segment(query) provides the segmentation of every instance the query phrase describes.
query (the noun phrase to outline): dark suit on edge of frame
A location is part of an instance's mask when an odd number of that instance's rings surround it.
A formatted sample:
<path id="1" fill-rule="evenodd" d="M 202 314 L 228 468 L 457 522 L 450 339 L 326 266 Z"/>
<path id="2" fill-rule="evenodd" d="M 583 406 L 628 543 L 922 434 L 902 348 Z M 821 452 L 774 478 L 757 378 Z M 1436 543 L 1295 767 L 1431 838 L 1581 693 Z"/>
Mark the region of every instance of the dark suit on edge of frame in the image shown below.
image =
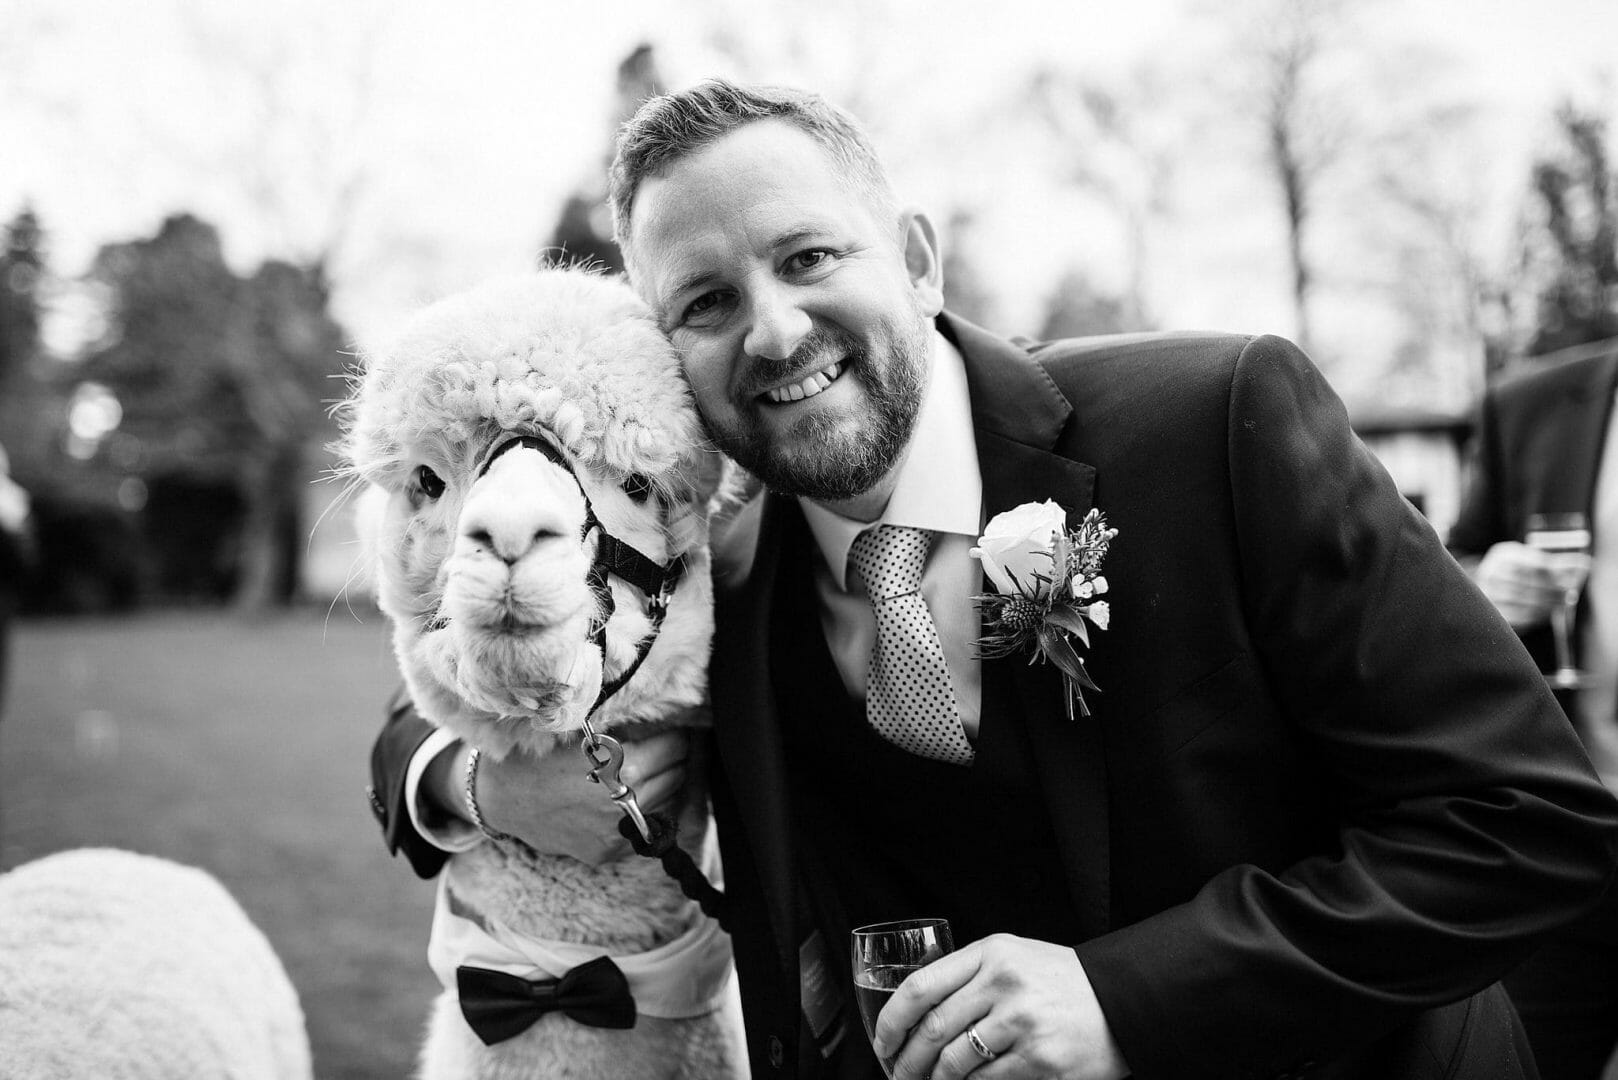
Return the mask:
<path id="1" fill-rule="evenodd" d="M 1504 381 L 1487 391 L 1479 409 L 1471 479 L 1448 544 L 1456 555 L 1482 557 L 1494 543 L 1523 539 L 1530 514 L 1581 511 L 1594 524 L 1596 492 L 1618 383 L 1617 349 Z M 1508 989 L 1518 1005 L 1547 1080 L 1599 1077 L 1618 1042 L 1618 895 L 1611 895 L 1598 911 L 1566 929 L 1507 978 Z M 1543 671 L 1555 665 L 1554 643 L 1548 623 L 1525 629 L 1520 636 Z M 1574 656 L 1582 655 L 1583 617 L 1574 620 Z M 1563 698 L 1570 715 L 1576 702 Z"/>
<path id="2" fill-rule="evenodd" d="M 1479 412 L 1472 473 L 1456 522 L 1448 537 L 1449 548 L 1459 556 L 1481 556 L 1496 542 L 1523 539 L 1528 517 L 1537 513 L 1580 511 L 1593 519 L 1595 488 L 1618 380 L 1618 350 L 1507 380 L 1485 393 Z M 1524 642 L 1545 671 L 1555 665 L 1549 626 L 1540 626 L 1523 633 Z"/>
<path id="3" fill-rule="evenodd" d="M 939 324 L 965 357 L 988 513 L 1050 497 L 1078 518 L 1093 502 L 1120 531 L 1107 562 L 1113 625 L 1089 649 L 1094 716 L 1067 721 L 1055 672 L 1016 659 L 984 662 L 1012 666 L 1021 720 L 984 711 L 983 724 L 1024 723 L 1076 923 L 1084 928 L 1078 953 L 1137 1077 L 1293 1075 L 1354 1051 L 1319 1077 L 1533 1076 L 1531 1063 L 1515 1062 L 1513 1018 L 1492 982 L 1545 931 L 1593 905 L 1611 875 L 1618 815 L 1520 646 L 1351 434 L 1339 403 L 1301 354 L 1279 339 L 1170 334 L 1059 343 L 1035 355 L 946 315 Z M 765 650 L 779 574 L 810 573 L 777 558 L 792 503 L 766 495 L 736 523 L 760 528 L 754 562 L 718 583 L 719 625 L 712 669 L 718 763 L 713 790 L 755 1076 L 812 1075 L 797 1066 L 817 1059 L 799 1026 L 799 950 L 826 891 L 795 859 L 790 788 Z M 435 867 L 398 808 L 403 766 L 420 733 L 395 717 L 372 759 L 390 845 L 406 849 L 419 873 Z M 1447 660 L 1437 678 L 1411 677 L 1412 660 L 1438 648 Z"/>

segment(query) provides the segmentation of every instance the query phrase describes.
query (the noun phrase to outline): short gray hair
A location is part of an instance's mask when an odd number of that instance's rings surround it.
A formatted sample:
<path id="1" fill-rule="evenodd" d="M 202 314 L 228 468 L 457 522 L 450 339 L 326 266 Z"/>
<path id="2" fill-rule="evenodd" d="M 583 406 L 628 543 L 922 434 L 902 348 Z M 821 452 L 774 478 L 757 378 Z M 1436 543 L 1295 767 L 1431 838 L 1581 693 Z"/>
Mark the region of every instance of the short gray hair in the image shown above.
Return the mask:
<path id="1" fill-rule="evenodd" d="M 710 79 L 684 90 L 649 98 L 620 129 L 609 174 L 608 198 L 613 218 L 615 238 L 628 261 L 631 215 L 640 184 L 648 177 L 663 175 L 672 166 L 750 122 L 778 118 L 804 132 L 825 149 L 844 178 L 884 218 L 897 219 L 897 204 L 885 171 L 865 131 L 853 116 L 812 92 L 777 86 L 743 86 L 719 79 Z"/>

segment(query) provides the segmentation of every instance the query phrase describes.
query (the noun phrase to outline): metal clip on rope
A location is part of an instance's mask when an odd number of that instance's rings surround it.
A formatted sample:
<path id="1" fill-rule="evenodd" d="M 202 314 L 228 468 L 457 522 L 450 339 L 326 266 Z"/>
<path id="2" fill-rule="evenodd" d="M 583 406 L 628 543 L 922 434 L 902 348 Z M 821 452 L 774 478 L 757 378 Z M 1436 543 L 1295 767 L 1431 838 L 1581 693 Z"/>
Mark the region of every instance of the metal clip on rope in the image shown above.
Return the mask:
<path id="1" fill-rule="evenodd" d="M 621 773 L 625 755 L 621 743 L 612 736 L 597 734 L 586 719 L 581 751 L 592 766 L 588 774 L 591 781 L 605 785 L 610 798 L 614 801 L 647 843 L 651 842 L 652 830 L 640 808 L 633 788 L 622 780 Z"/>

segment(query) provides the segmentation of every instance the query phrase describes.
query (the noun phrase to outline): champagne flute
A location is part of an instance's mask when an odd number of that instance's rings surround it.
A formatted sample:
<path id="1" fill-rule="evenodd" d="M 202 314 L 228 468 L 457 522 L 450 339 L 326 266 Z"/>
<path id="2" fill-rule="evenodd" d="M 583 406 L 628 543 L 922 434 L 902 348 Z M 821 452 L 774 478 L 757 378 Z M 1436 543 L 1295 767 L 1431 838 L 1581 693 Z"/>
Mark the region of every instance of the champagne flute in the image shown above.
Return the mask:
<path id="1" fill-rule="evenodd" d="M 907 976 L 953 950 L 951 928 L 946 918 L 928 917 L 873 924 L 854 929 L 851 936 L 852 967 L 856 1001 L 869 1039 L 873 1036 L 878 1014 Z M 885 1075 L 893 1076 L 893 1059 L 880 1059 Z"/>
<path id="2" fill-rule="evenodd" d="M 1546 677 L 1556 689 L 1577 689 L 1588 685 L 1589 676 L 1574 665 L 1571 647 L 1571 632 L 1580 595 L 1590 572 L 1592 537 L 1585 514 L 1577 512 L 1533 514 L 1528 518 L 1524 541 L 1528 546 L 1549 553 L 1553 559 L 1552 574 L 1563 591 L 1561 601 L 1550 615 L 1556 650 L 1557 669 Z"/>

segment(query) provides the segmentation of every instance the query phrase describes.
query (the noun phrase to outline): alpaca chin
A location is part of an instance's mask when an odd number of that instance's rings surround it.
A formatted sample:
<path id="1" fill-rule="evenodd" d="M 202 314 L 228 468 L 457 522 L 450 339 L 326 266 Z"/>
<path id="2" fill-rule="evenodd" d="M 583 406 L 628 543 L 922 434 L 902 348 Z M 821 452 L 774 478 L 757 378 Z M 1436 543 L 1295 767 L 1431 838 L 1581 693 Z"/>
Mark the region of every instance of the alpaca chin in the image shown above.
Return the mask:
<path id="1" fill-rule="evenodd" d="M 448 631 L 457 659 L 454 685 L 479 707 L 526 713 L 558 708 L 579 695 L 581 684 L 592 680 L 590 668 L 599 666 L 586 638 L 587 622 L 581 619 L 551 628 L 504 628 L 452 621 Z"/>
<path id="2" fill-rule="evenodd" d="M 395 634 L 395 646 L 410 694 L 420 714 L 457 736 L 478 745 L 497 760 L 518 747 L 540 755 L 551 750 L 557 734 L 575 729 L 600 688 L 599 652 L 579 635 L 501 633 L 486 627 L 453 625 L 414 635 Z M 560 681 L 535 681 L 535 671 L 556 672 Z"/>

